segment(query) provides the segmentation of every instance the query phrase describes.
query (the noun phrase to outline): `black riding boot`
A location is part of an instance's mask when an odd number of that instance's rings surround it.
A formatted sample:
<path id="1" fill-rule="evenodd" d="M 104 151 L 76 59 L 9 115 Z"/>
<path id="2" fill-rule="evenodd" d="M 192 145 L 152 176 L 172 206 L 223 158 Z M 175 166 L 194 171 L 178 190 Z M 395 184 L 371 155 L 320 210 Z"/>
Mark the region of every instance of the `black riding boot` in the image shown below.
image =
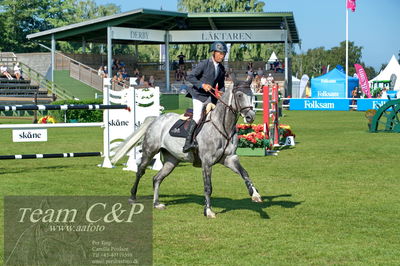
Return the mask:
<path id="1" fill-rule="evenodd" d="M 194 132 L 197 126 L 196 122 L 193 120 L 191 120 L 187 132 L 188 130 L 188 136 L 186 137 L 185 144 L 183 148 L 183 152 L 186 153 L 190 151 L 192 149 L 197 148 L 197 145 L 194 139 Z"/>

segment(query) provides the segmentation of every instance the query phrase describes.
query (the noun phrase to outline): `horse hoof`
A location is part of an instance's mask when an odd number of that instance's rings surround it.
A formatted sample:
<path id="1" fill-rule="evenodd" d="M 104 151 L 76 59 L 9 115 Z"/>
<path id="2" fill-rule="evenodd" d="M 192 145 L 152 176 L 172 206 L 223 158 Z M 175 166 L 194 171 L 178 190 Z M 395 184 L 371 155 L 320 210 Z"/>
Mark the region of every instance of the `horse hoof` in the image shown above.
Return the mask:
<path id="1" fill-rule="evenodd" d="M 154 207 L 155 209 L 162 210 L 166 209 L 166 206 L 164 204 L 158 203 L 160 204 L 155 204 Z"/>
<path id="2" fill-rule="evenodd" d="M 253 194 L 252 199 L 252 201 L 258 203 L 262 203 L 263 202 L 261 197 L 259 195 L 255 196 Z"/>
<path id="3" fill-rule="evenodd" d="M 136 199 L 129 198 L 128 201 L 129 204 L 133 204 L 136 203 Z"/>
<path id="4" fill-rule="evenodd" d="M 216 218 L 216 214 L 210 209 L 208 209 L 210 208 L 206 209 L 206 217 L 208 218 L 212 218 L 212 219 Z"/>

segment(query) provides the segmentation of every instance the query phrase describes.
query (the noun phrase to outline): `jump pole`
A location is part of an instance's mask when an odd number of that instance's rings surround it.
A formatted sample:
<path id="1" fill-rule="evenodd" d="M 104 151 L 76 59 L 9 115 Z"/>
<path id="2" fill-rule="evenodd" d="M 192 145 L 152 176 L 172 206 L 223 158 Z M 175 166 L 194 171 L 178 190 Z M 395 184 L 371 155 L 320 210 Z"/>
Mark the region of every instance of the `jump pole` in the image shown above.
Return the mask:
<path id="1" fill-rule="evenodd" d="M 102 156 L 102 152 L 83 152 L 81 153 L 68 153 L 48 154 L 36 154 L 16 155 L 0 155 L 0 160 L 15 159 L 37 159 L 56 158 L 60 158 L 81 157 L 95 157 Z"/>

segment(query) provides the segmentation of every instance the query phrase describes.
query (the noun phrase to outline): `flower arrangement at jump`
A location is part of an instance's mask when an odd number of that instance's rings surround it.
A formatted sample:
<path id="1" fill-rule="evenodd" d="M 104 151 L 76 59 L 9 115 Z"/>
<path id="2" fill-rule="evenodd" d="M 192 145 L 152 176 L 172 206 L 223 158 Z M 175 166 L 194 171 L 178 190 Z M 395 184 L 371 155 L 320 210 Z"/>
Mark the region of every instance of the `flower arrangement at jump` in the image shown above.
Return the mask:
<path id="1" fill-rule="evenodd" d="M 293 136 L 295 138 L 296 135 L 294 133 L 289 125 L 281 124 L 279 126 L 279 143 L 282 144 L 286 143 L 286 138 L 290 136 Z"/>
<path id="2" fill-rule="evenodd" d="M 264 126 L 261 124 L 238 124 L 237 126 L 239 142 L 238 143 L 238 147 L 241 148 L 249 148 L 253 149 L 258 148 L 263 148 L 268 147 L 270 146 L 270 142 L 268 136 L 265 136 L 264 130 Z"/>
<path id="3" fill-rule="evenodd" d="M 54 123 L 52 124 L 56 123 L 56 121 L 54 117 L 49 115 L 42 117 L 38 120 L 38 124 L 45 124 Z"/>
<path id="4" fill-rule="evenodd" d="M 271 149 L 271 145 L 272 145 L 271 141 L 268 136 L 265 135 L 264 130 L 264 124 L 238 124 L 237 126 L 239 143 L 238 141 L 238 148 L 249 148 L 253 149 L 260 148 Z M 279 144 L 285 144 L 287 137 L 291 136 L 296 137 L 290 126 L 285 124 L 279 124 Z"/>

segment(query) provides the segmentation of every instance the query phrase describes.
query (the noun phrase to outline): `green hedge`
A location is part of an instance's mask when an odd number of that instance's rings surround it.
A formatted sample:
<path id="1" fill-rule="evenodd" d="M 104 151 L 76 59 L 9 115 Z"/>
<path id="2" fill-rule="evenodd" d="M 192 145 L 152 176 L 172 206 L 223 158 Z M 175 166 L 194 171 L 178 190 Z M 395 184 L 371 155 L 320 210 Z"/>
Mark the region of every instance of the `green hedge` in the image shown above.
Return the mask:
<path id="1" fill-rule="evenodd" d="M 56 111 L 49 111 L 49 115 L 53 116 L 57 122 L 64 122 L 66 118 L 66 122 L 103 122 L 103 110 L 58 110 Z M 57 105 L 73 104 L 77 105 L 84 104 L 101 104 L 103 103 L 102 99 L 90 99 L 88 100 L 62 100 L 53 102 L 52 104 Z"/>

